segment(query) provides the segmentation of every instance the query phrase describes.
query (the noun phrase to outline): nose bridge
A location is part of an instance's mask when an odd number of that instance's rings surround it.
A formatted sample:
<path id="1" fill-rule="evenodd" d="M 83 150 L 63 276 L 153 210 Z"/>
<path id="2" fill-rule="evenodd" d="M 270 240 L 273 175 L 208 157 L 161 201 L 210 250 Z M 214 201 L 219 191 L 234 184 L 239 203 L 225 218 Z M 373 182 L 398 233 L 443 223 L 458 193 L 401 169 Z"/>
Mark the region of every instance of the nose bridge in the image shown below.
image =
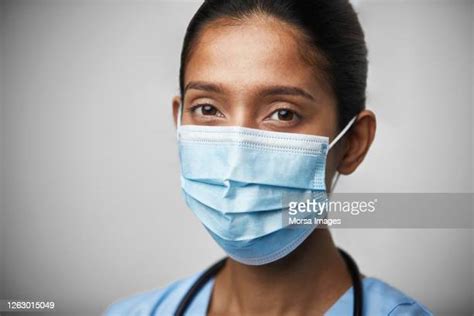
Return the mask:
<path id="1" fill-rule="evenodd" d="M 256 114 L 255 116 L 254 111 L 250 111 L 249 106 L 240 106 L 234 111 L 233 112 L 231 121 L 233 126 L 237 126 L 251 128 L 255 128 L 258 126 L 257 121 Z"/>
<path id="2" fill-rule="evenodd" d="M 231 125 L 252 128 L 258 128 L 258 112 L 257 106 L 249 95 L 245 93 L 241 93 L 238 97 L 231 101 L 234 104 L 231 104 L 230 119 Z"/>

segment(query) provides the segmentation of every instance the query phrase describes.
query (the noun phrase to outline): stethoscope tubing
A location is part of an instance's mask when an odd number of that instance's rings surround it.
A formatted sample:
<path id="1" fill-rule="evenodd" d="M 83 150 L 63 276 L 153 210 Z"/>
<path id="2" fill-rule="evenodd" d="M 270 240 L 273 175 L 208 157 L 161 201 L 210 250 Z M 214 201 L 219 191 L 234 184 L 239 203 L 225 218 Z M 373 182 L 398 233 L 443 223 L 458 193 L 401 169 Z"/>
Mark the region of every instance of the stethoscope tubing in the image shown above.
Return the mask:
<path id="1" fill-rule="evenodd" d="M 192 285 L 180 301 L 174 315 L 177 316 L 183 316 L 192 302 L 204 285 L 222 269 L 226 262 L 227 258 L 223 258 L 204 271 Z M 339 251 L 345 262 L 352 280 L 354 304 L 353 305 L 353 316 L 362 316 L 363 308 L 363 291 L 362 282 L 357 264 L 349 254 L 340 248 Z M 156 307 L 151 314 L 153 316 Z"/>

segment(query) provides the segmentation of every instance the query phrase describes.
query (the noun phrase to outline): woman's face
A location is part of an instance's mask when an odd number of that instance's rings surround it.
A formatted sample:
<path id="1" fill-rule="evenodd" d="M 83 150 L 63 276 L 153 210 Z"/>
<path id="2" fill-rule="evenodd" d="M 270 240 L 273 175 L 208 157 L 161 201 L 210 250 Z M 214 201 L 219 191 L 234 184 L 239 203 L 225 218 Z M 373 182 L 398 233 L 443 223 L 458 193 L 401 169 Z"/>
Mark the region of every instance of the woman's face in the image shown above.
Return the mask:
<path id="1" fill-rule="evenodd" d="M 203 30 L 194 46 L 186 67 L 184 82 L 184 92 L 182 124 L 224 126 L 237 126 L 274 131 L 329 136 L 331 141 L 337 134 L 337 118 L 336 99 L 330 89 L 323 72 L 318 72 L 314 65 L 310 65 L 302 53 L 304 49 L 303 40 L 297 29 L 276 19 L 268 17 L 257 16 L 238 23 L 222 20 L 212 23 Z M 331 179 L 343 154 L 336 146 L 329 154 L 327 161 L 327 179 Z M 173 102 L 175 117 L 181 100 L 176 96 Z M 352 172 L 361 160 L 355 161 L 347 173 Z"/>
<path id="2" fill-rule="evenodd" d="M 205 125 L 228 125 L 275 131 L 330 136 L 335 136 L 337 117 L 335 99 L 320 76 L 315 75 L 315 67 L 308 64 L 301 55 L 302 46 L 300 37 L 294 28 L 272 18 L 255 17 L 236 25 L 223 25 L 223 21 L 211 24 L 202 32 L 187 64 L 184 81 L 184 102 L 182 124 Z"/>

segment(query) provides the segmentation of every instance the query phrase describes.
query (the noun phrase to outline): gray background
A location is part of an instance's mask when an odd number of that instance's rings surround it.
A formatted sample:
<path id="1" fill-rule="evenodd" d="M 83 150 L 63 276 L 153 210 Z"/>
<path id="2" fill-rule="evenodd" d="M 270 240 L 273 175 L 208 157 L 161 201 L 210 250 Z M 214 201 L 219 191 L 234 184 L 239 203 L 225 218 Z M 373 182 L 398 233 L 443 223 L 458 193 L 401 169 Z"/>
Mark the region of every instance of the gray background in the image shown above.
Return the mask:
<path id="1" fill-rule="evenodd" d="M 163 286 L 172 281 L 199 271 L 223 255 L 182 201 L 179 190 L 178 163 L 171 113 L 171 97 L 178 92 L 178 60 L 185 28 L 200 1 L 0 1 L 0 116 L 1 136 L 0 298 L 46 299 L 55 301 L 62 315 L 96 315 L 117 298 Z M 338 192 L 473 192 L 473 141 L 474 5 L 472 1 L 453 0 L 439 1 L 359 1 L 356 8 L 366 31 L 370 54 L 368 105 L 378 115 L 378 129 L 375 143 L 365 162 L 355 174 L 339 179 Z M 354 256 L 365 274 L 381 278 L 420 300 L 439 315 L 473 315 L 473 230 L 431 229 L 416 230 L 376 229 L 333 230 L 336 242 Z"/>

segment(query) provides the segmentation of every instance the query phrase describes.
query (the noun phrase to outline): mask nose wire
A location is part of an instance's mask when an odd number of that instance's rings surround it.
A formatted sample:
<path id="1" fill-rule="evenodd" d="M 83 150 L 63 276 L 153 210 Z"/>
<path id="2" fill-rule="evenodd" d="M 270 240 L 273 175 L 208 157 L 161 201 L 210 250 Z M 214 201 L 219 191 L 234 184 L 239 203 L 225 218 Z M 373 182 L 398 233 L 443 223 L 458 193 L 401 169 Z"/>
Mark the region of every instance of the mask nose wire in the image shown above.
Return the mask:
<path id="1" fill-rule="evenodd" d="M 356 121 L 357 117 L 357 116 L 358 115 L 354 116 L 344 128 L 333 140 L 329 145 L 328 147 L 328 151 L 341 139 L 354 123 Z M 332 193 L 339 179 L 340 175 L 340 173 L 336 171 L 336 173 L 335 178 L 334 178 L 330 187 L 330 193 Z"/>

